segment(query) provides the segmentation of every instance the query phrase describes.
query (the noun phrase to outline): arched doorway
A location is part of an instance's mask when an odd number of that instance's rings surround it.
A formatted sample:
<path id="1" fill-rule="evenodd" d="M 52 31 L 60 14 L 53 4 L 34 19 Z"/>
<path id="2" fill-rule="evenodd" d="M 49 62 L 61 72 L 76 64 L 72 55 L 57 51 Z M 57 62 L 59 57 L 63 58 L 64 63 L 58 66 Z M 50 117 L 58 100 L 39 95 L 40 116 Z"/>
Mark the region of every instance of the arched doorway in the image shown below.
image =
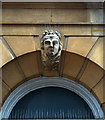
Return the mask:
<path id="1" fill-rule="evenodd" d="M 15 106 L 12 111 L 9 117 L 9 118 L 14 119 L 34 119 L 82 119 L 82 118 L 86 119 L 90 119 L 94 118 L 93 114 L 91 110 L 87 104 L 83 99 L 73 92 L 69 90 L 63 88 L 57 87 L 45 87 L 31 92 L 25 96 L 21 99 L 19 101 Z"/>
<path id="2" fill-rule="evenodd" d="M 2 108 L 2 118 L 9 118 L 10 114 L 15 114 L 10 111 L 14 111 L 15 108 L 17 103 L 22 104 L 24 103 L 21 100 L 28 96 L 28 99 L 31 94 L 32 94 L 32 90 L 33 92 L 35 91 L 35 95 L 37 93 L 36 91 L 40 91 L 39 94 L 41 91 L 39 90 L 45 89 L 45 91 L 48 91 L 48 89 L 51 88 L 49 91 L 51 92 L 52 91 L 54 92 L 53 95 L 57 89 L 59 89 L 57 93 L 57 94 L 62 93 L 67 93 L 63 95 L 66 96 L 64 95 L 68 96 L 67 98 L 65 97 L 67 101 L 66 101 L 66 105 L 64 101 L 64 103 L 67 107 L 67 104 L 68 102 L 69 104 L 67 108 L 63 107 L 61 117 L 64 113 L 64 118 L 69 118 L 67 117 L 71 115 L 66 113 L 68 113 L 67 111 L 68 109 L 69 113 L 70 113 L 74 115 L 70 117 L 73 118 L 77 118 L 77 117 L 79 113 L 82 109 L 78 112 L 78 109 L 77 110 L 77 114 L 73 114 L 75 109 L 76 108 L 79 108 L 76 106 L 75 105 L 71 112 L 69 110 L 71 110 L 69 105 L 72 105 L 72 102 L 69 102 L 68 99 L 69 101 L 72 95 L 72 101 L 76 104 L 78 104 L 78 100 L 80 105 L 81 102 L 80 108 L 83 108 L 86 113 L 84 117 L 83 117 L 81 112 L 81 118 L 90 118 L 88 117 L 95 118 L 101 118 L 103 117 L 103 113 L 97 101 L 96 100 L 89 91 L 82 86 L 77 83 L 73 82 L 72 80 L 60 77 L 47 77 L 43 78 L 41 77 L 39 78 L 33 79 L 29 81 L 26 82 L 17 88 L 16 90 L 12 92 L 5 102 Z M 45 117 L 48 116 L 49 116 L 49 111 L 47 112 L 46 110 Z M 39 109 L 38 107 L 37 115 L 39 116 Z M 75 98 L 76 96 L 77 101 L 73 101 Z M 56 113 L 58 112 L 55 112 L 56 117 L 57 116 Z M 60 92 L 60 90 L 62 91 L 63 89 L 63 92 Z M 39 118 L 42 117 L 41 114 Z M 51 87 L 55 87 L 54 89 Z M 53 101 L 53 97 L 52 95 L 52 99 Z M 58 98 L 60 97 L 56 98 L 59 100 Z M 60 115 L 59 113 L 58 116 Z M 88 115 L 91 114 L 90 116 Z M 46 87 L 50 87 L 48 88 Z M 19 102 L 20 99 L 20 103 Z M 54 103 L 56 103 L 55 101 Z M 43 113 L 42 111 L 41 113 Z M 37 116 L 36 118 L 38 118 Z M 68 92 L 68 95 L 67 94 Z M 62 103 L 63 105 L 63 102 Z M 84 106 L 86 107 L 83 107 Z M 31 115 L 31 112 L 30 113 Z M 90 113 L 87 113 L 88 112 Z"/>

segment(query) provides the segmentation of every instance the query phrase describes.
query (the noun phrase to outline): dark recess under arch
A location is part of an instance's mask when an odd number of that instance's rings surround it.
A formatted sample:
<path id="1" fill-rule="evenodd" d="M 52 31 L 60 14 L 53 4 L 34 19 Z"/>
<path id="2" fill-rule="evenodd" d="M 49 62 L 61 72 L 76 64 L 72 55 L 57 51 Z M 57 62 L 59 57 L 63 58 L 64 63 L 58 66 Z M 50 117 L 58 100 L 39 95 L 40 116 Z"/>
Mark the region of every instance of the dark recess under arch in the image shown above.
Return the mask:
<path id="1" fill-rule="evenodd" d="M 16 119 L 16 118 L 21 119 L 25 118 L 36 119 L 34 118 L 41 119 L 79 119 L 83 118 L 85 119 L 94 118 L 92 112 L 86 102 L 80 97 L 76 94 L 75 93 L 63 88 L 57 87 L 45 87 L 31 92 L 25 96 L 16 104 L 11 113 L 9 117 L 9 118 Z"/>

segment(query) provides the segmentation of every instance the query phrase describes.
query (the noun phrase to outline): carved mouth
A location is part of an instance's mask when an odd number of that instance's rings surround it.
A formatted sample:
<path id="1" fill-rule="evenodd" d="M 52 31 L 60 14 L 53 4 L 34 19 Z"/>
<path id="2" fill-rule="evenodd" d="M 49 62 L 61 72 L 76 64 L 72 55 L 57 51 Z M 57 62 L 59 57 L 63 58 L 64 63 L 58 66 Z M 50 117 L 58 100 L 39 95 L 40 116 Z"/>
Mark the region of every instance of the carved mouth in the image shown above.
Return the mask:
<path id="1" fill-rule="evenodd" d="M 54 50 L 49 50 L 52 52 L 54 52 Z"/>
<path id="2" fill-rule="evenodd" d="M 54 52 L 54 50 L 53 49 L 49 49 L 50 52 Z"/>

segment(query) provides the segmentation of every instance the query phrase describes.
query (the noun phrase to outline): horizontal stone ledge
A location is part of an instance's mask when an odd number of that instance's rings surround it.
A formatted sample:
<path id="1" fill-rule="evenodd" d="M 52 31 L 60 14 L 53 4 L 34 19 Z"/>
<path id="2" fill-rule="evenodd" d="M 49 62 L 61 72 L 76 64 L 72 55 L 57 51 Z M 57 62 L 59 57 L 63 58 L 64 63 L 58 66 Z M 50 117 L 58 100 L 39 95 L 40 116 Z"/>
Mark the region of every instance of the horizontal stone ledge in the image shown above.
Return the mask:
<path id="1" fill-rule="evenodd" d="M 81 36 L 82 35 L 86 35 L 90 37 L 91 36 L 104 36 L 105 34 L 105 32 L 104 25 L 95 25 L 77 24 L 79 25 L 75 24 L 70 25 L 68 24 L 36 24 L 38 25 L 34 24 L 36 25 L 23 24 L 19 25 L 20 24 L 14 25 L 15 24 L 10 24 L 8 25 L 2 25 L 2 34 L 5 35 L 10 36 L 15 35 L 13 36 L 18 35 L 31 35 L 29 36 L 33 35 L 31 36 L 36 35 L 42 35 L 42 32 L 45 30 L 52 29 L 56 31 L 59 31 L 63 37 L 63 35 L 70 35 L 72 36 L 79 35 Z"/>
<path id="2" fill-rule="evenodd" d="M 103 15 L 104 17 L 103 9 L 70 9 L 72 8 L 64 9 L 60 9 L 62 8 L 56 9 L 48 9 L 42 8 L 44 9 L 3 9 L 2 12 L 2 23 L 5 24 L 104 24 L 103 21 Z M 16 15 L 18 16 L 15 16 Z"/>
<path id="3" fill-rule="evenodd" d="M 91 9 L 96 8 L 103 8 L 103 3 L 98 3 L 96 2 L 92 3 L 86 2 L 88 3 L 78 3 L 78 4 L 73 2 L 71 3 L 57 3 L 59 2 L 53 3 L 48 3 L 50 2 L 46 3 L 26 3 L 28 2 L 21 3 L 17 3 L 14 2 L 10 3 L 2 3 L 2 7 L 5 8 L 67 8 L 65 9 L 70 8 L 77 8 L 75 9 L 80 8 L 78 9 L 83 8 L 93 8 Z"/>
<path id="4" fill-rule="evenodd" d="M 86 22 L 82 23 L 84 22 L 72 23 L 38 23 L 24 22 L 3 22 L 1 23 L 0 21 L 0 25 L 92 25 L 101 26 L 105 26 L 105 23 L 94 23 Z"/>
<path id="5" fill-rule="evenodd" d="M 105 35 L 62 35 L 65 37 L 105 37 Z M 5 35 L 0 35 L 0 37 L 6 36 L 10 37 L 14 36 L 12 37 L 39 37 L 39 35 L 11 35 L 7 34 L 9 35 L 5 34 L 7 35 L 3 34 Z"/>
<path id="6" fill-rule="evenodd" d="M 15 0 L 15 2 L 37 2 L 35 3 L 40 2 L 51 2 L 49 3 L 54 2 L 54 3 L 58 2 L 62 3 L 63 2 L 78 2 L 76 3 L 81 2 L 87 2 L 85 3 L 90 2 L 104 2 L 104 0 Z M 14 0 L 2 0 L 2 2 L 14 2 Z"/>

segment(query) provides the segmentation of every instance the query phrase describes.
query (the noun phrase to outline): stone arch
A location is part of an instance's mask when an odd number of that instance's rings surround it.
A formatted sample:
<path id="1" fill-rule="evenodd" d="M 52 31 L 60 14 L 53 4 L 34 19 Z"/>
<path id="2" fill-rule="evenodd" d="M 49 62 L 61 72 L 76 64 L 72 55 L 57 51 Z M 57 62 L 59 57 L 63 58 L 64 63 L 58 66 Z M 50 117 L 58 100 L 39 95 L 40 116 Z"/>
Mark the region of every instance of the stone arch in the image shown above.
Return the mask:
<path id="1" fill-rule="evenodd" d="M 95 118 L 103 118 L 104 116 L 103 112 L 100 106 L 97 101 L 93 96 L 87 89 L 75 82 L 69 79 L 61 77 L 40 77 L 33 79 L 26 82 L 21 85 L 12 92 L 7 99 L 3 105 L 1 112 L 2 114 L 2 118 L 8 118 L 13 108 L 20 99 L 24 96 L 30 92 L 40 88 L 47 87 L 51 86 L 64 88 L 74 92 L 80 96 L 89 106 L 92 111 Z"/>

